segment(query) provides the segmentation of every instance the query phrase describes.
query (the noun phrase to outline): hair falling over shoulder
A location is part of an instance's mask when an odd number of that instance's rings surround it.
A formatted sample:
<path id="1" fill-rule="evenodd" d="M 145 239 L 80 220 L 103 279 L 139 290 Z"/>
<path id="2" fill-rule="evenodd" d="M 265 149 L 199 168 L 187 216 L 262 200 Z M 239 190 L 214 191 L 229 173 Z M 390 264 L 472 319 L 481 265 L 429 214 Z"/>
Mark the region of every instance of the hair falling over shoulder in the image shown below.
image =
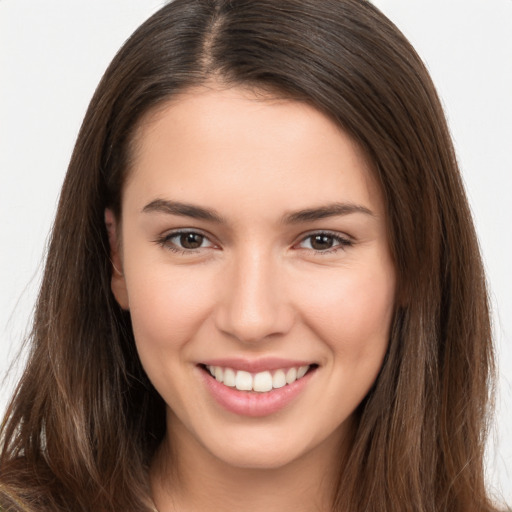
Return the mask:
<path id="1" fill-rule="evenodd" d="M 471 216 L 442 108 L 424 64 L 398 29 L 366 0 L 176 0 L 163 7 L 134 33 L 112 61 L 97 89 L 86 113 L 63 185 L 34 318 L 28 362 L 1 426 L 0 477 L 0 509 L 7 512 L 77 511 L 153 511 L 148 481 L 148 466 L 165 432 L 165 406 L 144 372 L 136 352 L 129 313 L 120 309 L 110 291 L 111 265 L 103 212 L 107 206 L 119 215 L 122 187 L 129 169 L 134 133 L 144 115 L 186 88 L 204 83 L 213 77 L 228 85 L 242 85 L 309 103 L 328 115 L 353 137 L 369 157 L 386 202 L 390 243 L 398 277 L 397 300 L 388 352 L 379 377 L 358 410 L 358 423 L 350 453 L 339 469 L 339 484 L 331 511 L 400 512 L 481 512 L 494 510 L 485 488 L 483 458 L 493 385 L 493 351 L 484 272 Z"/>

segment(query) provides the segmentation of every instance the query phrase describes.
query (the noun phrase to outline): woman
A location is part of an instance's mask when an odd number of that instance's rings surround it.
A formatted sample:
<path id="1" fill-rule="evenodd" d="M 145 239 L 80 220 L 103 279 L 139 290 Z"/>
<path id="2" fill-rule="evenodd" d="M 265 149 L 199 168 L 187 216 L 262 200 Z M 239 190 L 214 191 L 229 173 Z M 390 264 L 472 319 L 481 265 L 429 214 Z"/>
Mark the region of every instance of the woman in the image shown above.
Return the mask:
<path id="1" fill-rule="evenodd" d="M 369 3 L 357 1 L 175 1 L 142 25 L 113 60 L 91 102 L 64 183 L 34 323 L 32 355 L 3 424 L 0 476 L 2 506 L 8 510 L 240 510 L 493 510 L 484 487 L 482 463 L 488 390 L 494 368 L 485 285 L 476 238 L 442 110 L 425 68 L 402 34 Z"/>

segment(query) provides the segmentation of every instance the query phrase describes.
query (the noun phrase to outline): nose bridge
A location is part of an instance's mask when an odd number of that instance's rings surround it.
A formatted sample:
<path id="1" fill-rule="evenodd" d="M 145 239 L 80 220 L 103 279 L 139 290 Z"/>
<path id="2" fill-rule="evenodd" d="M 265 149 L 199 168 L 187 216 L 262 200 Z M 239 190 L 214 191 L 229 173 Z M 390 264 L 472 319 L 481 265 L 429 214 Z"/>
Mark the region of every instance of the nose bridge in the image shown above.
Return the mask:
<path id="1" fill-rule="evenodd" d="M 271 255 L 269 251 L 258 250 L 247 246 L 243 252 L 234 258 L 225 277 L 223 299 L 218 312 L 218 328 L 244 342 L 257 342 L 265 339 L 272 335 L 283 334 L 290 329 L 293 314 L 280 278 L 282 270 L 277 259 Z"/>

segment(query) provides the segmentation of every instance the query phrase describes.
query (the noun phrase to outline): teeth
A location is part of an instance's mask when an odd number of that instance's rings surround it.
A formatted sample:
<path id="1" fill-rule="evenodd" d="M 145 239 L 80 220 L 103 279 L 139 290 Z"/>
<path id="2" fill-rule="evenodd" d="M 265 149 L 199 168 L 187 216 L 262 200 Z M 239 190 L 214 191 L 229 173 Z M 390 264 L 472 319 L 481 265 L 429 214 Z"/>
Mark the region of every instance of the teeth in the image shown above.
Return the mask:
<path id="1" fill-rule="evenodd" d="M 208 372 L 218 381 L 229 387 L 234 387 L 238 390 L 243 391 L 247 391 L 266 392 L 283 387 L 290 384 L 303 377 L 311 367 L 307 364 L 306 366 L 287 368 L 289 369 L 279 369 L 273 372 L 265 371 L 254 374 L 241 370 L 237 371 L 230 368 L 224 368 L 217 366 L 207 366 Z"/>
<path id="2" fill-rule="evenodd" d="M 309 366 L 302 366 L 298 369 L 297 374 L 297 379 L 299 379 L 303 377 L 307 372 L 307 371 L 309 368 Z"/>
<path id="3" fill-rule="evenodd" d="M 297 369 L 292 367 L 292 368 L 289 369 L 286 374 L 286 380 L 287 384 L 290 384 L 294 382 L 297 378 Z"/>
<path id="4" fill-rule="evenodd" d="M 272 381 L 272 384 L 273 388 L 280 388 L 286 385 L 286 379 L 285 372 L 282 370 L 277 370 L 274 374 Z"/>
<path id="5" fill-rule="evenodd" d="M 273 382 L 272 375 L 267 371 L 261 372 L 256 374 L 253 379 L 253 390 L 259 392 L 263 392 L 270 391 L 273 387 Z"/>
<path id="6" fill-rule="evenodd" d="M 251 374 L 247 372 L 243 371 L 238 371 L 236 374 L 235 383 L 236 389 L 243 391 L 248 391 L 252 390 L 253 383 L 253 379 Z"/>
<path id="7" fill-rule="evenodd" d="M 236 376 L 235 371 L 229 368 L 224 369 L 224 376 L 223 383 L 227 386 L 231 387 L 235 387 L 236 383 Z"/>

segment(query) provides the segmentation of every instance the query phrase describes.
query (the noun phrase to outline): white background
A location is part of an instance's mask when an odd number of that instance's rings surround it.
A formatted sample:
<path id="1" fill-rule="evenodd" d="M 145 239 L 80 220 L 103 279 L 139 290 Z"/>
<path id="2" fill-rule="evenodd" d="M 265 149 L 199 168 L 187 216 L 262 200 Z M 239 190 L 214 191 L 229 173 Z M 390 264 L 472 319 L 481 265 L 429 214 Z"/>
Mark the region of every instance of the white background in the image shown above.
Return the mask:
<path id="1" fill-rule="evenodd" d="M 5 381 L 1 381 L 20 346 L 28 325 L 41 274 L 42 258 L 60 187 L 81 121 L 96 85 L 113 55 L 132 31 L 165 2 L 154 0 L 0 0 L 0 384 L 0 412 L 4 408 L 16 374 L 16 368 Z M 375 0 L 375 4 L 387 14 L 409 38 L 429 67 L 445 106 L 479 234 L 491 291 L 500 370 L 497 418 L 489 446 L 488 477 L 496 496 L 502 496 L 512 505 L 512 117 L 512 0 Z"/>

